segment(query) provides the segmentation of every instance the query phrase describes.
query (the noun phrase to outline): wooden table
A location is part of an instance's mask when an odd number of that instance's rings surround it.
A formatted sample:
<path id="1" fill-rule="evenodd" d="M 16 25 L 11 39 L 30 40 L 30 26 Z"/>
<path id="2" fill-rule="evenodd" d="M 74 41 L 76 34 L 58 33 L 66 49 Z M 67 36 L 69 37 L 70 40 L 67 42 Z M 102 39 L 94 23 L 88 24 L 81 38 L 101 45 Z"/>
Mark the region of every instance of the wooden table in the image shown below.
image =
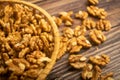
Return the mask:
<path id="1" fill-rule="evenodd" d="M 92 48 L 85 50 L 80 51 L 80 53 L 85 54 L 88 56 L 98 54 L 104 53 L 110 55 L 111 57 L 111 62 L 104 68 L 103 69 L 103 73 L 110 72 L 110 71 L 114 72 L 114 76 L 115 80 L 116 80 L 120 79 L 120 0 L 100 0 L 100 4 L 97 6 L 104 8 L 108 13 L 108 18 L 111 21 L 112 25 L 112 29 L 109 31 L 104 33 L 107 37 L 107 41 L 106 41 L 102 44 L 98 46 L 97 47 L 100 49 L 96 50 L 96 46 L 94 46 Z M 73 10 L 71 11 L 78 12 L 80 10 L 86 10 L 87 0 L 27 0 L 32 2 L 31 3 L 37 4 L 39 6 L 43 8 L 52 15 L 55 15 L 62 11 L 68 11 Z M 80 74 L 81 72 L 72 68 L 71 67 L 68 62 L 68 54 L 66 54 L 59 60 L 58 60 L 52 71 L 50 73 L 48 77 L 48 80 L 80 80 Z"/>

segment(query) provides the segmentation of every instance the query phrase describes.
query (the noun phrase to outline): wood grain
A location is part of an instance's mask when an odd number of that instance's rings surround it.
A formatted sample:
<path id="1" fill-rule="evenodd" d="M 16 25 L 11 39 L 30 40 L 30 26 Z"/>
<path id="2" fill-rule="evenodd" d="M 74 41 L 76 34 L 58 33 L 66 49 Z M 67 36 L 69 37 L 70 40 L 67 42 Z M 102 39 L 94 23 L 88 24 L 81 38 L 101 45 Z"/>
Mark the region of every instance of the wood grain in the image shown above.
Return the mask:
<path id="1" fill-rule="evenodd" d="M 86 49 L 80 51 L 79 54 L 81 54 L 81 53 L 88 57 L 88 56 L 93 55 L 100 54 L 104 53 L 110 55 L 111 57 L 111 62 L 104 68 L 103 69 L 103 74 L 107 72 L 113 71 L 114 72 L 114 76 L 115 80 L 116 80 L 120 79 L 120 0 L 100 0 L 100 4 L 98 6 L 106 9 L 108 13 L 108 15 L 107 19 L 109 19 L 111 21 L 112 25 L 112 29 L 109 31 L 104 33 L 107 37 L 107 41 L 102 44 L 98 46 L 93 46 L 92 48 L 88 49 L 84 50 Z M 68 11 L 73 10 L 71 11 L 78 12 L 80 10 L 86 10 L 86 6 L 88 5 L 87 0 L 29 0 L 33 3 L 36 4 L 41 7 L 48 11 L 51 15 L 57 15 L 59 12 L 64 11 Z M 68 58 L 69 54 L 65 54 L 60 60 L 58 60 L 52 71 L 50 73 L 48 77 L 48 80 L 80 80 L 80 70 L 76 70 L 71 67 L 68 62 Z M 73 25 L 79 24 L 77 20 L 76 23 Z M 98 47 L 98 50 L 96 50 L 96 47 Z"/>

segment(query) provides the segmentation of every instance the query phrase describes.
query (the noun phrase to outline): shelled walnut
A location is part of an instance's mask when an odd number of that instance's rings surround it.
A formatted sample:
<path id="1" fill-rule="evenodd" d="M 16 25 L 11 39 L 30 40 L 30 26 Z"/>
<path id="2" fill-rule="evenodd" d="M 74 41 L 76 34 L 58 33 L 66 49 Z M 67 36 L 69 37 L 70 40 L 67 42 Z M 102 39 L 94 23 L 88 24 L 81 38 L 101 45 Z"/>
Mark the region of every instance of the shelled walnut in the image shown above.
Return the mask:
<path id="1" fill-rule="evenodd" d="M 87 9 L 89 13 L 90 14 L 101 19 L 105 19 L 107 17 L 107 13 L 103 8 L 99 8 L 95 6 L 91 6 L 87 7 Z"/>
<path id="2" fill-rule="evenodd" d="M 111 24 L 109 20 L 104 20 L 103 19 L 99 20 L 96 24 L 96 28 L 99 30 L 103 30 L 107 31 L 111 29 Z"/>
<path id="3" fill-rule="evenodd" d="M 104 75 L 101 75 L 101 78 L 99 79 L 104 80 L 114 80 L 113 77 L 113 72 L 110 72 Z"/>
<path id="4" fill-rule="evenodd" d="M 76 26 L 74 29 L 74 36 L 77 37 L 83 35 L 85 35 L 86 31 L 86 30 L 85 26 Z"/>
<path id="5" fill-rule="evenodd" d="M 71 50 L 73 46 L 77 46 L 77 40 L 74 36 L 73 38 L 69 39 L 67 47 L 67 50 L 70 51 Z"/>
<path id="6" fill-rule="evenodd" d="M 101 73 L 102 71 L 100 67 L 99 66 L 88 63 L 87 64 L 83 69 L 82 74 L 81 72 L 82 79 L 86 80 L 90 79 L 91 80 L 99 80 L 100 78 Z"/>
<path id="7" fill-rule="evenodd" d="M 88 13 L 84 11 L 80 11 L 74 15 L 76 16 L 75 17 L 80 19 L 84 19 L 83 20 L 87 18 L 88 17 Z"/>
<path id="8" fill-rule="evenodd" d="M 94 67 L 93 74 L 94 76 L 90 79 L 93 80 L 99 80 L 102 70 L 101 69 L 98 65 L 95 65 Z"/>
<path id="9" fill-rule="evenodd" d="M 83 68 L 83 70 L 81 74 L 82 79 L 87 80 L 87 79 L 91 79 L 93 76 L 93 65 L 89 63 Z"/>
<path id="10" fill-rule="evenodd" d="M 89 35 L 92 41 L 96 43 L 96 44 L 100 44 L 106 40 L 106 38 L 104 34 L 103 35 L 102 31 L 94 29 L 95 30 L 91 30 Z"/>
<path id="11" fill-rule="evenodd" d="M 1 14 L 5 15 L 3 16 L 1 16 L 0 23 L 0 51 L 1 49 L 0 56 L 0 75 L 4 75 L 8 77 L 6 78 L 10 80 L 16 79 L 14 80 L 20 80 L 20 78 L 23 80 L 25 80 L 29 78 L 31 80 L 35 80 L 44 68 L 44 66 L 45 68 L 47 63 L 51 62 L 50 56 L 52 51 L 53 51 L 54 46 L 54 42 L 53 37 L 54 37 L 51 26 L 48 22 L 45 16 L 42 14 L 37 13 L 33 8 L 20 4 L 12 4 L 7 3 L 6 5 L 2 4 L 0 4 L 0 8 L 2 6 L 4 7 L 0 10 L 3 10 Z"/>
<path id="12" fill-rule="evenodd" d="M 74 55 L 70 55 L 69 58 L 70 65 L 75 68 L 78 69 L 84 68 L 86 66 L 86 62 L 87 58 L 81 55 L 76 55 L 72 54 Z"/>
<path id="13" fill-rule="evenodd" d="M 82 24 L 88 29 L 94 29 L 96 27 L 96 23 L 91 19 L 90 18 L 83 20 L 83 23 Z"/>
<path id="14" fill-rule="evenodd" d="M 58 26 L 60 26 L 62 23 L 62 19 L 61 19 L 58 17 L 53 16 L 53 19 Z"/>
<path id="15" fill-rule="evenodd" d="M 90 56 L 90 61 L 94 64 L 101 66 L 104 66 L 110 62 L 110 57 L 108 55 L 104 54 L 103 54 L 99 56 Z"/>
<path id="16" fill-rule="evenodd" d="M 88 0 L 90 4 L 91 4 L 95 5 L 99 3 L 99 1 L 97 0 Z"/>
<path id="17" fill-rule="evenodd" d="M 61 19 L 65 24 L 67 26 L 71 26 L 73 23 L 73 19 L 71 17 L 73 13 L 73 11 L 68 11 L 70 12 L 60 12 L 59 14 Z"/>
<path id="18" fill-rule="evenodd" d="M 74 34 L 74 32 L 72 28 L 67 27 L 63 28 L 63 29 L 62 33 L 63 31 L 63 36 L 70 38 L 72 38 Z"/>
<path id="19" fill-rule="evenodd" d="M 80 45 L 86 48 L 90 48 L 92 46 L 90 42 L 88 41 L 86 37 L 82 35 L 82 36 L 77 37 L 77 41 L 78 45 Z"/>

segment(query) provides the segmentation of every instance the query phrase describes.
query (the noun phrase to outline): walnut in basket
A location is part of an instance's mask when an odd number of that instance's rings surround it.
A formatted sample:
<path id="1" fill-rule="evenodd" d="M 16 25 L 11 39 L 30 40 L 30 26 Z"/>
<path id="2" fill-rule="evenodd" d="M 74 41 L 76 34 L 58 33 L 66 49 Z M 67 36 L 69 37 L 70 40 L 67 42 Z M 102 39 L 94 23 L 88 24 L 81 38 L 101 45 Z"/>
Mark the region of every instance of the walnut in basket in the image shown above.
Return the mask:
<path id="1" fill-rule="evenodd" d="M 10 3 L 12 4 L 6 3 L 6 5 L 0 3 L 0 6 L 3 6 L 2 11 L 3 9 L 3 13 L 1 15 L 3 14 L 5 16 L 1 16 L 0 23 L 1 27 L 0 28 L 0 47 L 1 52 L 0 57 L 0 75 L 7 75 L 7 79 L 12 80 L 14 79 L 19 80 L 21 79 L 24 80 L 30 79 L 28 80 L 34 80 L 38 79 L 38 76 L 42 75 L 41 73 L 45 68 L 47 64 L 55 60 L 51 60 L 52 53 L 54 49 L 54 37 L 56 34 L 54 35 L 52 27 L 49 22 L 45 15 L 40 12 L 42 14 L 40 14 L 37 12 L 35 12 L 39 10 L 36 10 L 31 7 L 24 5 L 23 6 L 24 2 L 23 0 L 23 4 L 13 4 L 12 3 L 17 1 L 13 1 Z M 49 73 L 46 73 L 45 75 L 43 74 L 45 76 Z M 41 76 L 44 78 L 46 77 Z M 49 72 L 49 70 L 47 71 Z M 19 3 L 19 0 L 18 2 Z"/>

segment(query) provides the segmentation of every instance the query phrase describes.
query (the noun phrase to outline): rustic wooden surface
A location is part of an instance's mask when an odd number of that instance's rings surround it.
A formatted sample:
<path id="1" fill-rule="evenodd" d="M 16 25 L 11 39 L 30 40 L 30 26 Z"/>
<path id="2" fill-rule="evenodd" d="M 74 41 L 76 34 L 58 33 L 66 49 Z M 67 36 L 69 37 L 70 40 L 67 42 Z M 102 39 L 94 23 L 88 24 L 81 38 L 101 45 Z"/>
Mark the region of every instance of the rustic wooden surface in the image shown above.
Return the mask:
<path id="1" fill-rule="evenodd" d="M 119 80 L 120 78 L 120 0 L 100 0 L 100 4 L 98 6 L 106 9 L 108 13 L 108 18 L 111 21 L 112 25 L 112 29 L 109 31 L 104 33 L 107 37 L 107 41 L 102 44 L 96 47 L 100 48 L 97 51 L 95 46 L 89 49 L 80 51 L 80 54 L 85 54 L 87 56 L 98 54 L 104 53 L 110 55 L 111 57 L 111 62 L 104 68 L 103 69 L 103 74 L 107 72 L 113 71 L 114 72 L 114 76 L 115 80 Z M 62 11 L 68 11 L 73 10 L 71 11 L 78 12 L 80 10 L 86 10 L 86 5 L 88 5 L 87 0 L 26 0 L 32 3 L 36 4 L 41 7 L 43 8 L 52 15 L 56 15 L 58 13 Z M 50 73 L 48 77 L 48 80 L 80 80 L 80 74 L 81 72 L 72 68 L 69 65 L 67 58 L 68 58 L 68 54 L 66 54 L 59 60 L 57 62 L 53 69 Z M 79 24 L 77 20 L 75 24 Z"/>

